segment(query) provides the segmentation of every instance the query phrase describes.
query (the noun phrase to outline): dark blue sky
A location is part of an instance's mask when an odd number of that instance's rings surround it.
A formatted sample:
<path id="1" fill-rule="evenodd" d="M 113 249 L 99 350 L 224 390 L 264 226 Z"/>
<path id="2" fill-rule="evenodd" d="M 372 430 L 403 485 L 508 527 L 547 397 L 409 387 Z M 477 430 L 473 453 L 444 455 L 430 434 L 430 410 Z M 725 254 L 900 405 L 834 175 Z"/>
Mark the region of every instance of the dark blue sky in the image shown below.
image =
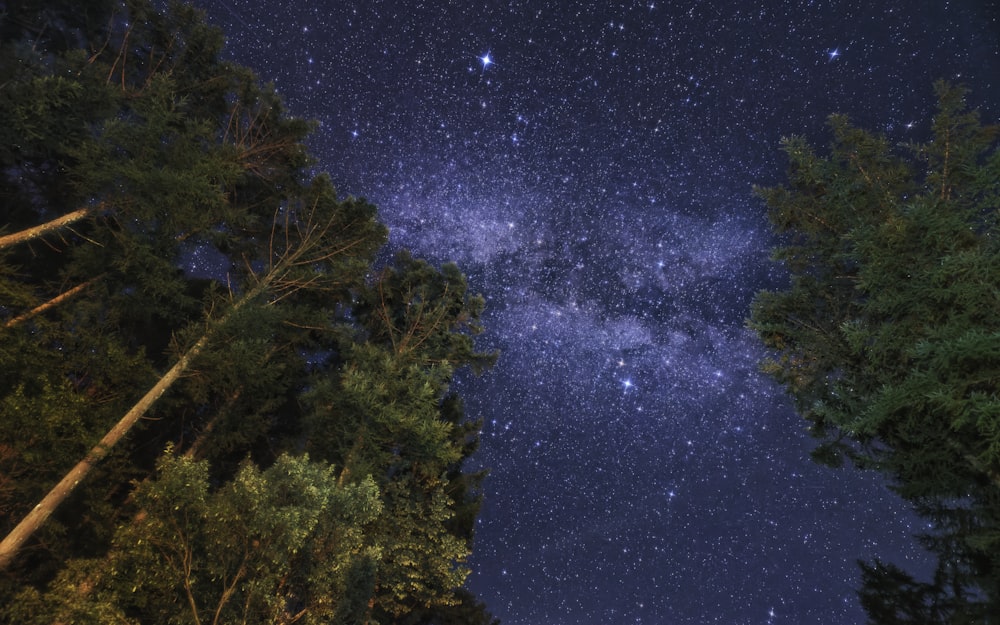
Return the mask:
<path id="1" fill-rule="evenodd" d="M 478 464 L 490 467 L 469 584 L 506 625 L 641 623 L 658 625 L 800 623 L 835 625 L 864 622 L 854 594 L 859 576 L 855 560 L 878 557 L 918 571 L 927 564 L 910 536 L 918 523 L 875 475 L 816 467 L 807 459 L 811 441 L 779 390 L 755 370 L 761 351 L 743 325 L 755 291 L 783 283 L 782 270 L 767 260 L 771 239 L 763 205 L 751 196 L 751 185 L 780 183 L 785 165 L 777 146 L 781 136 L 801 133 L 823 146 L 825 116 L 838 111 L 898 142 L 927 139 L 933 107 L 932 81 L 942 78 L 967 84 L 987 120 L 1000 112 L 1000 12 L 992 1 L 891 1 L 566 2 L 199 0 L 228 37 L 228 55 L 276 83 L 292 113 L 321 123 L 311 142 L 320 169 L 329 171 L 342 194 L 365 196 L 378 205 L 393 242 L 435 262 L 456 261 L 489 301 L 482 347 L 503 350 L 495 370 L 459 381 L 470 415 L 486 421 Z"/>

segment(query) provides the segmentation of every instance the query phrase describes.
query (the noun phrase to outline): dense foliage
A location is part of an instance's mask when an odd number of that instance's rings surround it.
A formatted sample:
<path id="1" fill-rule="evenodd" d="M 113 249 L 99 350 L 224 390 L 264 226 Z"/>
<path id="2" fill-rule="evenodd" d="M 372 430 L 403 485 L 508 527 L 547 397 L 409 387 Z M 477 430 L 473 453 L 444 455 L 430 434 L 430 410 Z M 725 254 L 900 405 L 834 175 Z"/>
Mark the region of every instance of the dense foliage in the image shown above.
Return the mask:
<path id="1" fill-rule="evenodd" d="M 769 206 L 772 223 L 785 240 L 774 255 L 791 270 L 790 288 L 757 296 L 750 324 L 776 356 L 763 365 L 786 387 L 821 442 L 815 459 L 836 466 L 844 459 L 887 473 L 896 491 L 913 503 L 932 529 L 919 540 L 939 557 L 934 579 L 918 581 L 893 564 L 863 564 L 864 587 L 860 595 L 873 623 L 983 623 L 987 615 L 1000 615 L 1000 228 L 1000 155 L 997 126 L 982 126 L 977 113 L 966 108 L 963 89 L 938 83 L 939 106 L 930 142 L 896 149 L 884 138 L 851 126 L 843 116 L 829 119 L 834 139 L 828 155 L 819 156 L 800 136 L 786 140 L 783 147 L 791 162 L 788 185 L 757 190 Z"/>
<path id="2" fill-rule="evenodd" d="M 457 367 L 481 369 L 493 360 L 472 345 L 484 301 L 467 293 L 465 278 L 454 265 L 437 268 L 402 253 L 384 270 L 372 267 L 387 233 L 363 198 L 338 198 L 325 175 L 315 175 L 302 142 L 311 126 L 284 113 L 279 97 L 247 69 L 220 59 L 222 36 L 192 8 L 175 3 L 162 12 L 145 0 L 13 3 L 0 16 L 0 363 L 0 524 L 8 537 L 0 548 L 0 618 L 13 623 L 490 623 L 485 608 L 463 589 L 482 475 L 463 471 L 463 462 L 475 449 L 479 426 L 467 420 L 449 384 Z"/>

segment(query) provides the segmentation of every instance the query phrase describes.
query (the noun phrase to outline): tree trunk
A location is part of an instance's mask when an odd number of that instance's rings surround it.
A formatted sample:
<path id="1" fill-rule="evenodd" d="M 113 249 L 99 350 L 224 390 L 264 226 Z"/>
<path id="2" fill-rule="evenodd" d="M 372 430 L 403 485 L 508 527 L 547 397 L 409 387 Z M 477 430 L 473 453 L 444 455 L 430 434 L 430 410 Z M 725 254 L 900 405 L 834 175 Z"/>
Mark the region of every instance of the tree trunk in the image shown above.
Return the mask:
<path id="1" fill-rule="evenodd" d="M 80 221 L 96 213 L 103 208 L 103 204 L 95 207 L 81 208 L 39 225 L 8 235 L 0 236 L 0 250 L 26 241 L 40 237 Z"/>
<path id="2" fill-rule="evenodd" d="M 313 264 L 337 255 L 347 248 L 324 250 L 312 258 L 307 255 L 321 245 L 330 224 L 316 224 L 308 215 L 299 231 L 301 239 L 280 254 L 280 258 L 219 320 L 212 323 L 204 334 L 175 364 L 128 412 L 105 436 L 42 500 L 0 543 L 0 571 L 5 570 L 11 563 L 19 550 L 27 540 L 48 518 L 57 507 L 70 495 L 98 461 L 104 458 L 110 450 L 189 367 L 191 363 L 205 347 L 215 330 L 224 325 L 234 312 L 272 287 L 285 295 L 309 286 L 309 281 L 283 281 L 284 274 L 293 267 Z M 71 220 L 58 225 L 45 224 L 37 228 L 46 228 L 50 231 L 68 224 Z M 23 231 L 11 236 L 18 237 L 29 231 Z M 271 250 L 275 246 L 272 231 Z M 39 236 L 45 232 L 38 232 L 33 236 Z M 76 217 L 81 220 L 86 214 Z"/>
<path id="3" fill-rule="evenodd" d="M 5 328 L 11 328 L 40 314 L 58 305 L 64 301 L 72 297 L 97 282 L 103 276 L 98 276 L 66 291 L 27 312 L 22 314 L 7 321 L 4 325 Z"/>
<path id="4" fill-rule="evenodd" d="M 159 398 L 187 369 L 193 360 L 207 344 L 210 334 L 206 333 L 174 365 L 127 413 L 82 460 L 67 473 L 64 477 L 0 543 L 0 571 L 7 568 L 22 545 L 48 518 L 61 502 L 69 496 L 97 463 L 107 455 L 112 447 L 122 438 Z"/>

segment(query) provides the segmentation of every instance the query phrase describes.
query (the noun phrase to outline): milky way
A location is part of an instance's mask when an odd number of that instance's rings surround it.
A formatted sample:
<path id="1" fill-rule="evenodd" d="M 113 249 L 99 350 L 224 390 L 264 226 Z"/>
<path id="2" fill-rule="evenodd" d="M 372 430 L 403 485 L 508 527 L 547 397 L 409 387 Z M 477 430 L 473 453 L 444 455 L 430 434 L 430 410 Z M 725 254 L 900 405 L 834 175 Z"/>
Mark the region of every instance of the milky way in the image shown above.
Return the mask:
<path id="1" fill-rule="evenodd" d="M 464 376 L 457 382 L 471 417 L 484 419 L 483 445 L 474 462 L 492 470 L 477 533 L 470 586 L 507 625 L 762 623 L 858 624 L 864 618 L 854 595 L 859 579 L 856 560 L 878 557 L 920 572 L 927 560 L 911 538 L 919 523 L 875 475 L 817 467 L 807 459 L 811 441 L 779 390 L 755 369 L 762 352 L 743 324 L 755 291 L 783 284 L 782 269 L 767 260 L 771 238 L 763 208 L 750 187 L 782 180 L 779 137 L 801 133 L 822 146 L 824 117 L 837 111 L 897 142 L 926 139 L 933 110 L 932 81 L 941 78 L 967 83 L 988 120 L 1000 112 L 1000 22 L 991 2 L 515 2 L 310 2 L 290 0 L 200 0 L 228 38 L 227 54 L 276 83 L 292 113 L 320 122 L 311 144 L 319 169 L 329 171 L 342 195 L 362 195 L 376 203 L 391 232 L 391 243 L 437 262 L 456 261 L 488 302 L 481 347 L 503 351 L 497 367 L 482 377 Z"/>

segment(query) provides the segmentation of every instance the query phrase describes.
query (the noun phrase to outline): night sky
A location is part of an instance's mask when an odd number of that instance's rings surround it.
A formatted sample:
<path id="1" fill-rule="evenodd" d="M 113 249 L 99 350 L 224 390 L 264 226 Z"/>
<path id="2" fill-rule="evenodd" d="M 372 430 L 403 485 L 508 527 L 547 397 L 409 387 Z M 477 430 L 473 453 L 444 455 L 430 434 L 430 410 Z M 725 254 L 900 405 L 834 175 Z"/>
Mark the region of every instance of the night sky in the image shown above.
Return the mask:
<path id="1" fill-rule="evenodd" d="M 919 573 L 929 564 L 910 536 L 922 526 L 876 475 L 817 467 L 807 457 L 813 443 L 782 392 L 755 368 L 763 353 L 744 325 L 754 293 L 763 288 L 780 288 L 786 276 L 768 259 L 771 236 L 763 204 L 751 195 L 751 185 L 781 183 L 785 166 L 779 138 L 800 133 L 825 146 L 824 118 L 837 111 L 897 142 L 928 139 L 936 78 L 966 83 L 987 121 L 1000 117 L 1000 10 L 989 0 L 922 1 L 678 2 L 465 1 L 199 0 L 213 22 L 227 33 L 227 55 L 276 83 L 292 114 L 320 122 L 310 146 L 342 195 L 365 196 L 379 207 L 392 242 L 434 262 L 456 261 L 488 303 L 481 348 L 502 350 L 497 367 L 481 377 L 463 376 L 457 384 L 470 416 L 486 421 L 476 465 L 490 468 L 468 584 L 505 625 L 701 624 L 851 624 L 865 621 L 856 599 L 859 559 L 882 558 Z"/>

